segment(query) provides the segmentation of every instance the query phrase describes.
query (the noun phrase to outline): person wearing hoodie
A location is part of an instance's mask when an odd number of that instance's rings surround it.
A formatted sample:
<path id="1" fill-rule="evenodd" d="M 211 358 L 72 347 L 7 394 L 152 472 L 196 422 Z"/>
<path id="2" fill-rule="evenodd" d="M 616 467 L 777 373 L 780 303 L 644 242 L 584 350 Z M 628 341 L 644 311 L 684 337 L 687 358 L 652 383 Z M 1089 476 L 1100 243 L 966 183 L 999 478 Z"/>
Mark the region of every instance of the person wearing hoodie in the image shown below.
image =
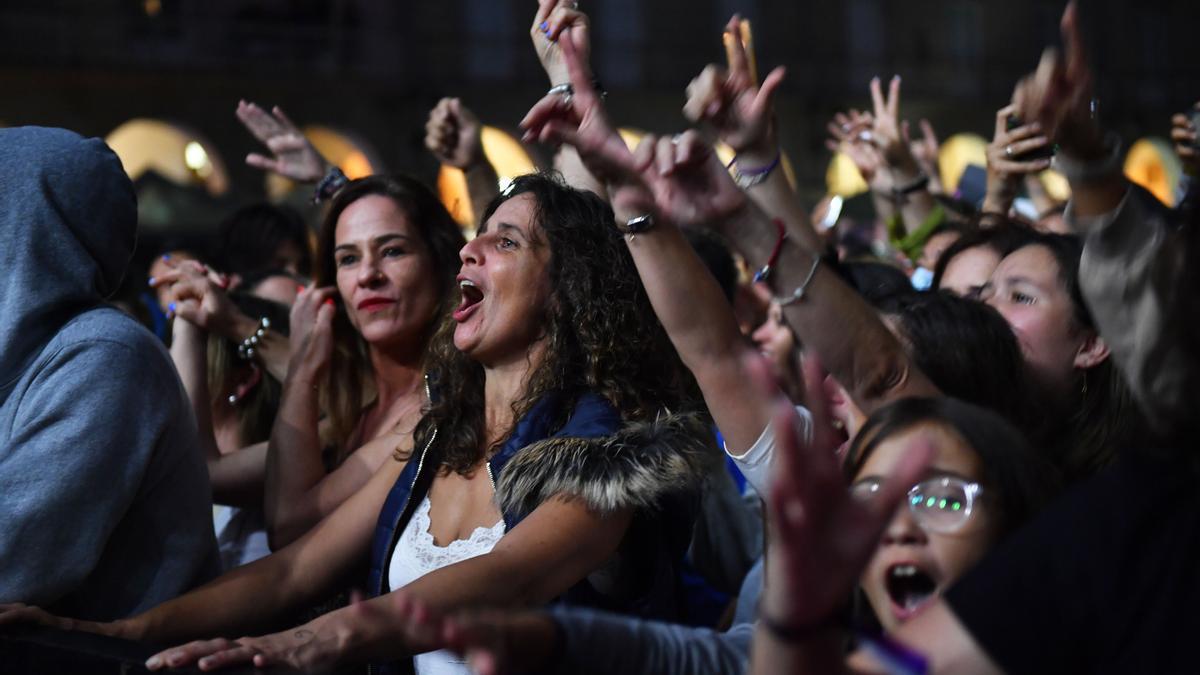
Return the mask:
<path id="1" fill-rule="evenodd" d="M 74 616 L 108 621 L 146 610 L 207 580 L 218 571 L 208 479 L 190 407 L 164 346 L 132 318 L 104 302 L 121 282 L 135 246 L 137 213 L 133 187 L 116 155 L 99 139 L 86 139 L 66 130 L 27 127 L 0 130 L 0 291 L 0 523 L 0 603 L 34 603 Z"/>

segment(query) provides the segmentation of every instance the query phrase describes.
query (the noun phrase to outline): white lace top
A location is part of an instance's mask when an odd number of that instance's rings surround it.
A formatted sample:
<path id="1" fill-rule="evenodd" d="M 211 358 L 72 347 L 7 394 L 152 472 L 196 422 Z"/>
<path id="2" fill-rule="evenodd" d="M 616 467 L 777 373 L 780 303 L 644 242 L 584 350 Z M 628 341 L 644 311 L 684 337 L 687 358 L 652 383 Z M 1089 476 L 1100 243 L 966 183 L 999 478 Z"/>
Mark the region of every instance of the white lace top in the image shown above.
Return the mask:
<path id="1" fill-rule="evenodd" d="M 505 533 L 505 523 L 502 519 L 491 527 L 477 527 L 468 539 L 457 540 L 444 547 L 436 545 L 433 536 L 430 532 L 430 501 L 427 495 L 418 506 L 402 534 L 390 558 L 388 575 L 390 590 L 394 591 L 437 569 L 490 552 Z M 414 662 L 418 675 L 466 675 L 471 672 L 465 661 L 452 652 L 442 650 L 415 656 Z"/>

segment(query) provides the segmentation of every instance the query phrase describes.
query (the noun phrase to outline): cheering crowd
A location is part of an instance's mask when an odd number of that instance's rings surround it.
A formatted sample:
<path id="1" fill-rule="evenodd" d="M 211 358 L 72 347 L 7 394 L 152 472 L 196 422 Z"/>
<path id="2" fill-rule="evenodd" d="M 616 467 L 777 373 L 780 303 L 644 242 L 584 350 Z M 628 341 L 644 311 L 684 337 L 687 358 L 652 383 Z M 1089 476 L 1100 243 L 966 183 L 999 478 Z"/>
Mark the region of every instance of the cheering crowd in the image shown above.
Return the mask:
<path id="1" fill-rule="evenodd" d="M 589 17 L 571 0 L 540 0 L 529 34 L 551 87 L 520 122 L 525 141 L 555 147 L 554 169 L 501 182 L 482 150 L 480 120 L 456 97 L 430 111 L 424 144 L 442 164 L 463 170 L 477 224 L 468 240 L 431 188 L 404 173 L 350 179 L 318 153 L 282 111 L 242 101 L 235 114 L 266 150 L 246 162 L 311 187 L 322 216 L 315 238 L 295 211 L 263 203 L 232 212 L 210 251 L 171 246 L 154 257 L 143 308 L 109 301 L 121 286 L 136 242 L 137 201 L 119 160 L 102 142 L 59 129 L 0 129 L 0 517 L 0 632 L 31 624 L 154 644 L 147 668 L 289 667 L 308 672 L 524 673 L 1191 672 L 1200 588 L 1200 465 L 1194 444 L 1200 359 L 1196 264 L 1200 259 L 1200 104 L 1168 121 L 1184 174 L 1173 209 L 1123 176 L 1124 144 L 1096 115 L 1093 79 L 1073 2 L 1062 17 L 1063 50 L 1049 49 L 998 112 L 980 196 L 942 184 L 933 129 L 922 120 L 917 138 L 901 113 L 901 78 L 870 81 L 871 110 L 847 110 L 830 121 L 828 147 L 850 158 L 867 184 L 874 217 L 841 216 L 841 197 L 802 205 L 787 172 L 773 100 L 787 73 L 779 66 L 759 80 L 735 16 L 726 28 L 727 64 L 707 66 L 687 87 L 680 133 L 625 144 L 590 65 Z M 1038 177 L 1051 167 L 1070 183 L 1070 201 L 1055 202 Z M 728 164 L 717 159 L 718 142 L 736 153 Z"/>

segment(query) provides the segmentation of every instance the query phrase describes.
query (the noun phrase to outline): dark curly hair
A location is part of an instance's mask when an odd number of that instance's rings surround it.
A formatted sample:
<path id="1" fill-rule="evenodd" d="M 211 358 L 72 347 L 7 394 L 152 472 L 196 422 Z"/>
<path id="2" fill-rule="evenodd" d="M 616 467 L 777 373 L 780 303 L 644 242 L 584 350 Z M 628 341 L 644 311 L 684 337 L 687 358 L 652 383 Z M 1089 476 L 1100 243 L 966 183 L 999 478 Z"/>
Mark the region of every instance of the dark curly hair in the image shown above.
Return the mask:
<path id="1" fill-rule="evenodd" d="M 451 308 L 455 297 L 455 278 L 460 267 L 459 252 L 466 243 L 461 230 L 434 193 L 417 179 L 401 175 L 375 175 L 351 181 L 337 192 L 323 220 L 318 239 L 316 282 L 318 286 L 336 285 L 336 267 L 334 255 L 336 227 L 342 212 L 357 200 L 370 195 L 379 195 L 391 198 L 415 226 L 432 259 L 434 278 L 429 281 L 436 284 L 439 302 L 435 318 L 429 328 L 430 336 Z M 338 463 L 352 448 L 344 447 L 359 419 L 367 396 L 366 388 L 370 367 L 365 341 L 350 322 L 344 307 L 339 301 L 333 324 L 334 352 L 322 394 L 331 425 Z"/>
<path id="2" fill-rule="evenodd" d="M 524 395 L 513 403 L 513 425 L 543 397 L 554 394 L 553 429 L 565 425 L 580 395 L 589 392 L 602 396 L 628 420 L 651 420 L 666 408 L 674 411 L 698 401 L 694 384 L 657 320 L 625 244 L 613 225 L 615 216 L 607 203 L 596 195 L 570 188 L 555 173 L 522 175 L 490 203 L 479 222 L 485 223 L 503 202 L 528 193 L 534 200 L 533 221 L 550 250 L 548 269 L 551 297 L 541 323 L 546 346 L 543 359 L 531 374 Z M 436 400 L 415 429 L 414 448 L 424 448 L 437 429 L 437 457 L 443 470 L 467 474 L 511 435 L 512 427 L 488 446 L 484 420 L 484 372 L 482 366 L 453 347 L 454 321 L 446 320 L 432 342 L 430 373 Z M 409 456 L 397 451 L 397 460 Z"/>

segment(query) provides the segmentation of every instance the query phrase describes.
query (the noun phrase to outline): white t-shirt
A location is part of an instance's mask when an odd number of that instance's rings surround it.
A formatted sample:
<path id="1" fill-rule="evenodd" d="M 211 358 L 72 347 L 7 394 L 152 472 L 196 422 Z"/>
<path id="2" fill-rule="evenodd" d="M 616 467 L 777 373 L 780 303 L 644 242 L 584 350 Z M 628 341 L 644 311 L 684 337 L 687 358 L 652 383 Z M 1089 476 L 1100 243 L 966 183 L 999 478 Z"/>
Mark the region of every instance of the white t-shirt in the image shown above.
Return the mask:
<path id="1" fill-rule="evenodd" d="M 741 455 L 736 455 L 730 452 L 728 446 L 724 448 L 727 455 L 732 458 L 747 481 L 760 496 L 765 499 L 771 479 L 771 468 L 775 445 L 775 433 L 773 424 L 769 422 L 753 445 Z M 803 442 L 811 442 L 813 434 L 813 420 L 810 411 L 802 406 L 796 406 L 800 433 Z"/>

